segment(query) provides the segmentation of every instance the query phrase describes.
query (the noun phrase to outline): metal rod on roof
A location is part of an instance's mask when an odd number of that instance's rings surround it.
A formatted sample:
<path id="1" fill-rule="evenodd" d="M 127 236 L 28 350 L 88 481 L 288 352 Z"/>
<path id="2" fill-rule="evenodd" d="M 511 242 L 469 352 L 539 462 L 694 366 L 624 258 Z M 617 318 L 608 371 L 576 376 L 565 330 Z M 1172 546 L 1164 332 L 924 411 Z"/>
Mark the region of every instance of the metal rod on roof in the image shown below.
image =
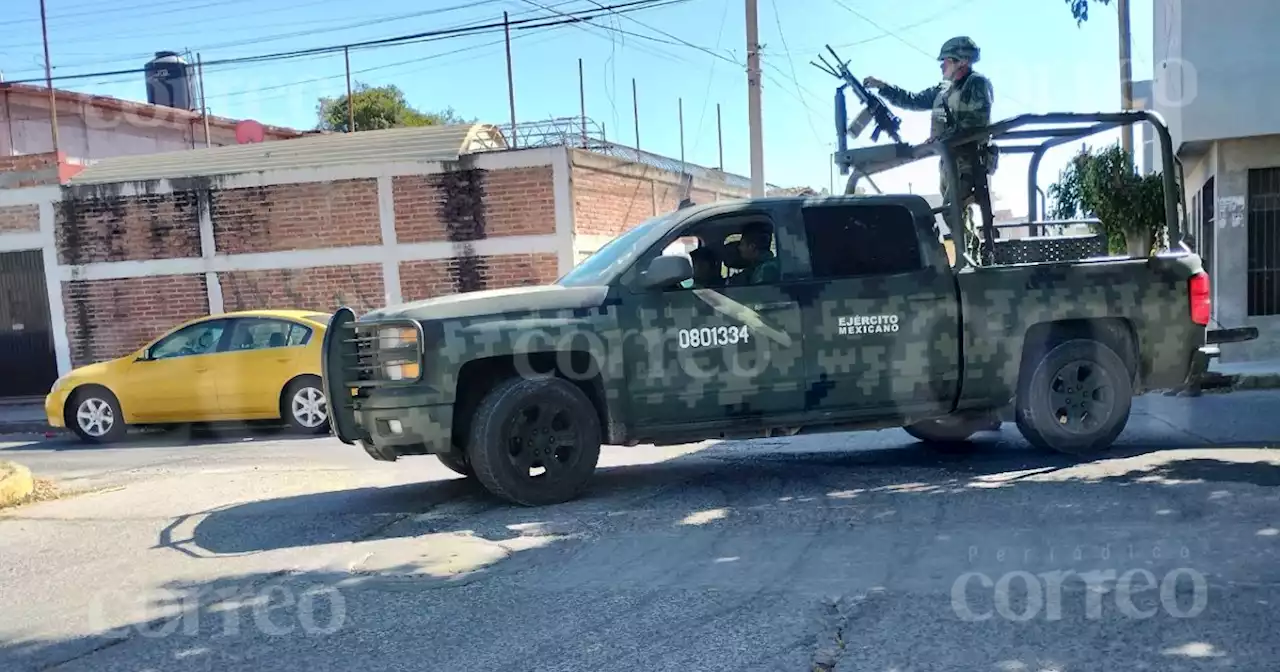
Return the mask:
<path id="1" fill-rule="evenodd" d="M 349 58 L 349 47 L 344 47 L 344 57 L 346 78 L 347 96 L 347 109 L 348 123 L 347 132 L 354 132 L 355 130 L 353 97 L 351 79 L 351 72 Z"/>
<path id="2" fill-rule="evenodd" d="M 640 147 L 640 137 L 638 115 L 638 105 L 637 94 L 636 79 L 632 77 L 633 99 L 633 114 L 634 118 L 637 156 L 639 155 Z"/>
<path id="3" fill-rule="evenodd" d="M 683 109 L 682 98 L 678 98 L 678 111 L 679 127 L 680 147 L 681 169 L 683 173 L 685 170 L 685 157 L 684 140 L 683 117 Z"/>
<path id="4" fill-rule="evenodd" d="M 511 143 L 511 148 L 517 148 L 518 142 L 516 135 L 516 116 L 514 96 L 513 73 L 510 39 L 508 12 L 504 11 L 504 29 L 506 48 L 506 54 L 508 87 L 512 134 Z"/>
<path id="5" fill-rule="evenodd" d="M 200 96 L 200 102 L 203 121 L 206 148 L 211 147 L 211 137 L 203 74 L 201 54 L 198 51 L 196 55 L 197 65 L 197 77 Z"/>
<path id="6" fill-rule="evenodd" d="M 585 110 L 585 93 L 583 69 L 583 59 L 579 57 L 578 62 L 580 93 L 580 105 L 581 131 L 583 146 L 587 147 L 587 130 Z"/>
<path id="7" fill-rule="evenodd" d="M 40 9 L 44 58 L 44 64 L 46 79 L 46 84 L 49 94 L 53 151 L 56 155 L 59 151 L 59 136 L 56 105 L 56 94 L 52 84 L 51 69 L 49 50 L 45 4 L 44 0 L 40 0 Z"/>
<path id="8" fill-rule="evenodd" d="M 719 156 L 719 170 L 724 171 L 723 150 L 723 142 L 721 122 L 721 105 L 717 103 L 717 127 Z"/>

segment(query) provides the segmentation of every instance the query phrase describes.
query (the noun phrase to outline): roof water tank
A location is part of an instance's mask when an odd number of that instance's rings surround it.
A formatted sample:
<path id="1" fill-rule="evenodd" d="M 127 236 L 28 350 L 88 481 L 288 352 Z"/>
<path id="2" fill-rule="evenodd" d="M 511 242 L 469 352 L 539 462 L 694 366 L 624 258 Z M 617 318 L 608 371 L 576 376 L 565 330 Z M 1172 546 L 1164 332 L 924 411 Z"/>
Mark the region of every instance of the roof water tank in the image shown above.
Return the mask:
<path id="1" fill-rule="evenodd" d="M 146 64 L 145 68 L 148 103 L 189 110 L 193 110 L 190 77 L 190 67 L 175 51 L 156 52 L 155 58 Z"/>

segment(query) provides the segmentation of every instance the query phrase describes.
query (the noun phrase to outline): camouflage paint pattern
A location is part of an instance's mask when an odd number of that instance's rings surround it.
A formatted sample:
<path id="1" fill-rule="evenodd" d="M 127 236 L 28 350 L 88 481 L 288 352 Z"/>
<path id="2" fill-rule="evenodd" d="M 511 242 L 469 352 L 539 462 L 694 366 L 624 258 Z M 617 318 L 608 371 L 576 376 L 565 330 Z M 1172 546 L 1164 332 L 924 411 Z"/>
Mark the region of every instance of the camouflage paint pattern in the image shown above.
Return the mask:
<path id="1" fill-rule="evenodd" d="M 424 339 L 422 378 L 414 383 L 368 387 L 346 408 L 363 420 L 362 434 L 381 420 L 397 418 L 433 453 L 447 448 L 452 420 L 449 415 L 470 363 L 487 358 L 512 357 L 519 375 L 542 374 L 523 353 L 556 353 L 562 376 L 598 384 L 605 403 L 607 442 L 647 441 L 679 427 L 691 436 L 715 437 L 720 430 L 794 426 L 834 420 L 874 421 L 937 416 L 957 408 L 996 408 L 1007 404 L 1017 386 L 1024 339 L 1036 324 L 1063 319 L 1120 318 L 1132 325 L 1141 351 L 1141 375 L 1162 386 L 1181 384 L 1194 350 L 1204 343 L 1204 329 L 1190 321 L 1186 280 L 1201 266 L 1197 256 L 980 268 L 953 273 L 933 229 L 928 204 L 920 197 L 788 198 L 722 202 L 689 208 L 644 240 L 643 249 L 595 287 L 548 286 L 489 290 L 432 299 L 369 313 L 358 320 L 361 333 L 400 319 L 420 322 Z M 912 210 L 922 248 L 922 270 L 891 276 L 819 281 L 812 279 L 801 206 L 832 201 L 897 203 Z M 643 269 L 692 223 L 746 212 L 766 214 L 773 221 L 783 280 L 771 286 L 651 290 L 638 285 Z M 589 352 L 595 368 L 573 370 L 568 352 Z M 327 372 L 331 400 L 352 380 Z M 374 444 L 397 443 L 373 432 Z M 325 349 L 343 347 L 336 338 Z"/>

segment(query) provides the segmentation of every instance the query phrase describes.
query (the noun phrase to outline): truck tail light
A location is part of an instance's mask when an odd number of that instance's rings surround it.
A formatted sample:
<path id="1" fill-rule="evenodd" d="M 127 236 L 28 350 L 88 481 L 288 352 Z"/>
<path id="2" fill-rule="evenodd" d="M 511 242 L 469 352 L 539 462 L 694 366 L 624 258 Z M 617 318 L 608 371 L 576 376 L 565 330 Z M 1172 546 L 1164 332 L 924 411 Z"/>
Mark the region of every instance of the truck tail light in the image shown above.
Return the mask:
<path id="1" fill-rule="evenodd" d="M 1188 282 L 1190 305 L 1190 316 L 1193 322 L 1202 326 L 1207 326 L 1210 320 L 1211 310 L 1210 280 L 1207 273 L 1200 271 L 1191 277 Z"/>

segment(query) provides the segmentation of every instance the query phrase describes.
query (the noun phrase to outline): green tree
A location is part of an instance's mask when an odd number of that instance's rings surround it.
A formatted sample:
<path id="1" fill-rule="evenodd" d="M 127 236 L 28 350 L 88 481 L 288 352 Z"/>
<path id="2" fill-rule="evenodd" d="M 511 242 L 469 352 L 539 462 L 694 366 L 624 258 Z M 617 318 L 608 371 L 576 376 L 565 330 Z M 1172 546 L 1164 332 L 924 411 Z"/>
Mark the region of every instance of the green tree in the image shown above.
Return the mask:
<path id="1" fill-rule="evenodd" d="M 1069 6 L 1073 17 L 1077 21 L 1078 25 L 1088 21 L 1088 12 L 1090 4 L 1090 0 L 1064 0 Z M 1093 2 L 1104 5 L 1109 5 L 1112 0 L 1091 0 Z"/>
<path id="2" fill-rule="evenodd" d="M 475 123 L 475 121 L 462 118 L 451 107 L 439 112 L 423 112 L 409 105 L 402 91 L 394 85 L 374 86 L 358 82 L 352 88 L 352 106 L 354 110 L 355 130 L 373 130 L 404 127 Z M 317 105 L 318 129 L 344 133 L 348 129 L 348 101 L 346 95 L 320 98 Z"/>
<path id="3" fill-rule="evenodd" d="M 1047 193 L 1052 202 L 1051 217 L 1062 220 L 1090 217 L 1098 219 L 1107 238 L 1110 252 L 1146 257 L 1153 249 L 1156 241 L 1166 230 L 1163 181 L 1161 174 L 1138 175 L 1131 157 L 1117 142 L 1102 150 L 1093 153 L 1086 147 L 1071 159 Z"/>

